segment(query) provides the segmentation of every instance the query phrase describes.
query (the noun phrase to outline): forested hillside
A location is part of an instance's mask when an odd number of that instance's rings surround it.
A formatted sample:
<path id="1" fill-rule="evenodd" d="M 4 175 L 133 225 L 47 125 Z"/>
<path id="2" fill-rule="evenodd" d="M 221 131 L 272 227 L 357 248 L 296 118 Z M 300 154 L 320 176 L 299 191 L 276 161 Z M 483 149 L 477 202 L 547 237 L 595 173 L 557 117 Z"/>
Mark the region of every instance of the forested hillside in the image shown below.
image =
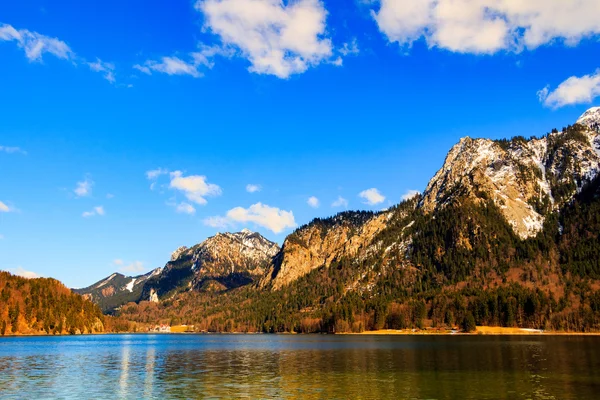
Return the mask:
<path id="1" fill-rule="evenodd" d="M 72 292 L 58 281 L 44 278 L 30 279 L 12 275 L 7 272 L 0 271 L 0 335 L 29 334 L 66 334 L 99 333 L 105 330 L 104 322 L 105 318 L 97 305 Z"/>

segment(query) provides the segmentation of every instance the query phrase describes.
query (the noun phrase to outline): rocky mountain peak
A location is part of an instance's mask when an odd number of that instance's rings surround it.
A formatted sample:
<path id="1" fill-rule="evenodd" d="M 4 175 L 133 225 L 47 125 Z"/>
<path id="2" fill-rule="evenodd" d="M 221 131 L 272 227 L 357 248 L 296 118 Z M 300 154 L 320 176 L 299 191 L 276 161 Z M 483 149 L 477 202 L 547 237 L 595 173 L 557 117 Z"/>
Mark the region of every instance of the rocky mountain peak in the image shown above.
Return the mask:
<path id="1" fill-rule="evenodd" d="M 499 208 L 520 238 L 533 237 L 542 229 L 546 214 L 568 201 L 600 172 L 600 136 L 597 131 L 600 120 L 600 107 L 589 109 L 578 121 L 578 125 L 553 132 L 539 139 L 535 138 L 514 137 L 510 140 L 498 140 L 462 138 L 449 152 L 442 167 L 428 184 L 420 204 L 424 211 L 429 213 L 465 198 L 480 202 L 491 201 Z"/>
<path id="2" fill-rule="evenodd" d="M 596 131 L 600 131 L 600 107 L 592 107 L 585 112 L 581 116 L 577 121 L 577 123 Z"/>
<path id="3" fill-rule="evenodd" d="M 188 250 L 189 249 L 185 246 L 181 246 L 172 253 L 171 257 L 171 261 L 174 261 L 179 258 L 182 254 Z"/>
<path id="4" fill-rule="evenodd" d="M 241 251 L 246 251 L 260 253 L 267 257 L 273 257 L 279 250 L 279 245 L 267 239 L 259 233 L 250 231 L 249 229 L 243 229 L 242 231 L 233 233 L 228 232 L 224 233 L 220 233 L 208 239 L 199 246 L 208 247 L 221 246 L 232 246 Z"/>
<path id="5" fill-rule="evenodd" d="M 242 283 L 246 284 L 256 278 L 263 275 L 267 266 L 280 249 L 276 243 L 270 241 L 258 233 L 246 229 L 240 232 L 230 233 L 232 232 L 219 233 L 192 247 L 181 251 L 177 258 L 168 263 L 161 275 L 153 285 L 157 287 L 157 292 L 160 297 L 170 290 L 183 287 L 194 288 L 201 290 L 208 286 L 224 289 L 234 287 Z"/>

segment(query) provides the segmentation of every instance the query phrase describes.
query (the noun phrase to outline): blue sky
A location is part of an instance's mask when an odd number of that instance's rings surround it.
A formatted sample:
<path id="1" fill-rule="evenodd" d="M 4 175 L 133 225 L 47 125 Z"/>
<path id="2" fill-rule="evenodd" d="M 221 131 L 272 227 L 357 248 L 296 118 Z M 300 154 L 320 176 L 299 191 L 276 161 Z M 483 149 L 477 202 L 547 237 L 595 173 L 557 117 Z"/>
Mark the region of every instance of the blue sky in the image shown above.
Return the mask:
<path id="1" fill-rule="evenodd" d="M 504 1 L 428 0 L 334 1 L 298 0 L 290 3 L 273 0 L 127 1 L 25 1 L 0 3 L 0 244 L 0 269 L 54 277 L 73 287 L 86 286 L 116 270 L 135 275 L 163 265 L 178 246 L 195 244 L 219 231 L 253 229 L 280 243 L 297 225 L 347 209 L 381 209 L 399 202 L 408 192 L 423 190 L 453 144 L 464 136 L 494 138 L 539 135 L 574 122 L 599 96 L 600 6 L 596 0 L 581 1 L 576 8 L 561 0 L 532 1 L 523 6 Z M 251 194 L 247 185 L 258 186 Z"/>

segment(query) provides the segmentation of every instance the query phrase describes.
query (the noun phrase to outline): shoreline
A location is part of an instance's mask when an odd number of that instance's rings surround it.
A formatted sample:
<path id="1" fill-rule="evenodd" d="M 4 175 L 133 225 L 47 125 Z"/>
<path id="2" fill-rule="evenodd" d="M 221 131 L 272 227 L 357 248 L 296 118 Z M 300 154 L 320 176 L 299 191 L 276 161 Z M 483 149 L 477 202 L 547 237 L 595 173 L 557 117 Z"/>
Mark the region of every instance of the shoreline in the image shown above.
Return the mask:
<path id="1" fill-rule="evenodd" d="M 366 331 L 358 333 L 336 333 L 340 335 L 363 335 L 404 336 L 495 336 L 600 336 L 600 332 L 570 332 L 548 331 L 524 328 L 490 327 L 488 326 L 477 326 L 476 331 L 467 333 L 454 330 L 439 330 L 429 329 L 419 330 L 407 329 L 401 330 L 385 329 L 373 331 Z"/>
<path id="2" fill-rule="evenodd" d="M 5 338 L 34 337 L 100 336 L 111 335 L 343 335 L 386 336 L 600 336 L 600 332 L 569 332 L 547 331 L 524 328 L 490 327 L 488 326 L 478 326 L 476 331 L 467 333 L 461 332 L 456 330 L 428 329 L 421 330 L 411 329 L 398 330 L 388 329 L 384 329 L 372 331 L 354 332 L 344 332 L 328 334 L 326 333 L 308 333 L 284 332 L 273 333 L 253 332 L 138 332 L 110 332 L 79 334 L 75 335 L 67 334 L 15 334 L 0 336 L 0 339 Z"/>

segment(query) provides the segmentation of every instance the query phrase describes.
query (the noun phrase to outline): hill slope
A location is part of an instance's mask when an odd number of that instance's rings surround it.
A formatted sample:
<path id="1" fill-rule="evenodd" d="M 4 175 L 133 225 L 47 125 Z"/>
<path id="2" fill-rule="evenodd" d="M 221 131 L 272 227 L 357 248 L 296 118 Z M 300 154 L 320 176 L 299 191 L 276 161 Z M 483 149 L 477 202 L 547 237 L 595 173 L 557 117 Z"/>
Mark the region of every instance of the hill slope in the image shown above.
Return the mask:
<path id="1" fill-rule="evenodd" d="M 30 279 L 12 275 L 7 272 L 0 271 L 0 335 L 17 334 L 61 334 L 98 333 L 104 331 L 104 316 L 97 305 L 72 292 L 58 281 L 44 278 Z"/>

